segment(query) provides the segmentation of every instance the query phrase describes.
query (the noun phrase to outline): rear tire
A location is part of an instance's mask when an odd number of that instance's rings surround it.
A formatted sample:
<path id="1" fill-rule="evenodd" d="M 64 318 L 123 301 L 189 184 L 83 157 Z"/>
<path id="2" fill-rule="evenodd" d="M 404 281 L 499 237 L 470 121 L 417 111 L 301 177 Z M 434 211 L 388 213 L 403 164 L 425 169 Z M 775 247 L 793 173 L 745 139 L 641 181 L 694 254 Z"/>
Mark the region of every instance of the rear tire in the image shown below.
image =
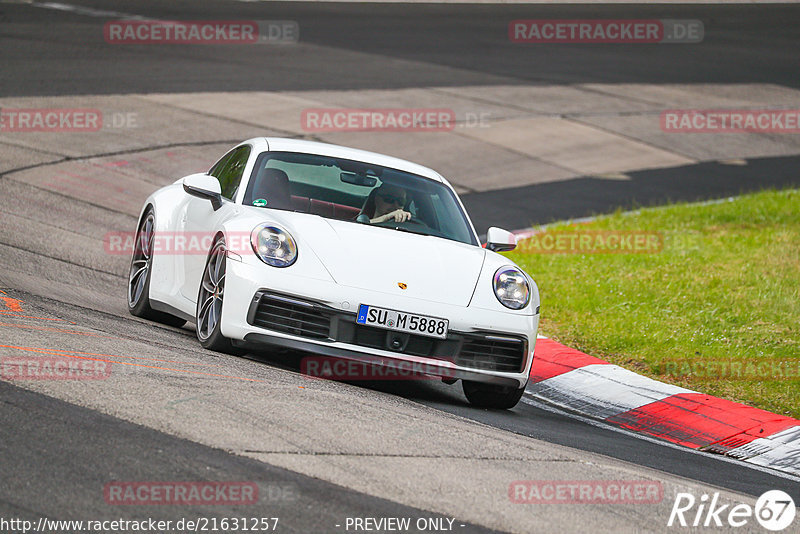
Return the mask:
<path id="1" fill-rule="evenodd" d="M 137 230 L 134 250 L 132 254 L 127 294 L 128 308 L 132 315 L 145 319 L 176 327 L 181 327 L 187 322 L 183 319 L 151 308 L 149 298 L 149 292 L 152 269 L 152 263 L 154 239 L 154 214 L 152 208 L 148 208 Z"/>
<path id="2" fill-rule="evenodd" d="M 201 345 L 209 350 L 231 354 L 240 354 L 241 352 L 232 345 L 231 340 L 221 335 L 222 304 L 223 304 L 227 256 L 224 238 L 220 236 L 215 241 L 209 253 L 202 277 L 197 299 L 196 318 L 196 327 L 197 337 Z"/>
<path id="3" fill-rule="evenodd" d="M 462 388 L 467 399 L 473 406 L 485 408 L 500 409 L 510 409 L 517 405 L 525 390 L 525 386 L 518 389 L 511 386 L 503 386 L 465 380 L 462 380 Z"/>

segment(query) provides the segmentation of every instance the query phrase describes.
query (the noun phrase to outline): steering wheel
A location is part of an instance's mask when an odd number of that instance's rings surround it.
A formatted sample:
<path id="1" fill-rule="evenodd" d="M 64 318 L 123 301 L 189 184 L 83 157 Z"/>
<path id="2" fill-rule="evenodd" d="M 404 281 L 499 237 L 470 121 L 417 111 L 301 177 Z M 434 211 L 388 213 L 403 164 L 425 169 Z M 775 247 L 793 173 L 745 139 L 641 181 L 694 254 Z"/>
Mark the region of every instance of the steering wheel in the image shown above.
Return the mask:
<path id="1" fill-rule="evenodd" d="M 372 224 L 381 226 L 394 227 L 400 225 L 408 225 L 406 224 L 418 225 L 427 227 L 427 224 L 415 218 L 411 218 L 407 220 L 402 222 L 397 222 L 392 219 L 378 223 L 372 223 Z M 357 223 L 367 224 L 371 224 L 369 217 L 365 214 L 361 214 L 355 219 Z"/>
<path id="2" fill-rule="evenodd" d="M 426 228 L 429 226 L 417 218 L 411 218 L 402 222 L 398 222 L 393 219 L 388 220 L 380 223 L 374 223 L 382 226 L 393 227 L 399 227 L 403 228 L 407 226 L 412 226 L 416 227 L 421 226 Z"/>

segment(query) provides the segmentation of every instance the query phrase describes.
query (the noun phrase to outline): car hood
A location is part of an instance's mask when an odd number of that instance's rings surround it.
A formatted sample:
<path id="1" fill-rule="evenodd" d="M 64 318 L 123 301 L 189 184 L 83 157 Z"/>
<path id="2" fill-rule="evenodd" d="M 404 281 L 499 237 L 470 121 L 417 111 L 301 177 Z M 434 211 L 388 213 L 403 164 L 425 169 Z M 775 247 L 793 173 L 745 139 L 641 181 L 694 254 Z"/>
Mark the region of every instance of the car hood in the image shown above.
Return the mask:
<path id="1" fill-rule="evenodd" d="M 471 299 L 487 252 L 479 247 L 431 236 L 425 236 L 383 228 L 305 215 L 292 218 L 292 225 L 296 230 L 300 248 L 299 253 L 303 254 L 303 243 L 312 249 L 337 283 L 344 286 L 463 306 L 467 306 Z M 403 283 L 407 289 L 400 288 Z"/>

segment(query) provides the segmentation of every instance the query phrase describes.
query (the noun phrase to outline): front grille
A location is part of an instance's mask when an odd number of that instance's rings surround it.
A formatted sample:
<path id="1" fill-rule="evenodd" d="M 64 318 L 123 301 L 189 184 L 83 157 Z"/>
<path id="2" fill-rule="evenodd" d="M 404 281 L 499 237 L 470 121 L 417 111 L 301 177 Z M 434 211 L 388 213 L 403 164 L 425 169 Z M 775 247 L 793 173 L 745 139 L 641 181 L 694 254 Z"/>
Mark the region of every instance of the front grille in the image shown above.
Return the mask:
<path id="1" fill-rule="evenodd" d="M 528 343 L 524 338 L 503 334 L 450 332 L 446 340 L 372 327 L 355 323 L 355 314 L 340 311 L 315 302 L 261 290 L 254 295 L 248 314 L 248 323 L 254 326 L 310 339 L 333 341 L 408 355 L 450 361 L 462 367 L 480 370 L 504 372 L 521 372 L 524 366 Z M 398 339 L 402 345 L 395 349 L 391 343 Z"/>
<path id="2" fill-rule="evenodd" d="M 270 294 L 262 293 L 257 295 L 258 301 L 253 313 L 248 317 L 248 322 L 253 325 L 272 330 L 303 337 L 317 339 L 328 339 L 330 335 L 331 319 L 329 315 L 325 314 L 314 304 L 291 298 Z"/>
<path id="3" fill-rule="evenodd" d="M 508 372 L 520 372 L 524 363 L 526 344 L 523 339 L 503 336 L 486 335 L 478 337 L 466 336 L 460 351 L 456 360 L 456 364 L 461 366 L 484 370 Z"/>

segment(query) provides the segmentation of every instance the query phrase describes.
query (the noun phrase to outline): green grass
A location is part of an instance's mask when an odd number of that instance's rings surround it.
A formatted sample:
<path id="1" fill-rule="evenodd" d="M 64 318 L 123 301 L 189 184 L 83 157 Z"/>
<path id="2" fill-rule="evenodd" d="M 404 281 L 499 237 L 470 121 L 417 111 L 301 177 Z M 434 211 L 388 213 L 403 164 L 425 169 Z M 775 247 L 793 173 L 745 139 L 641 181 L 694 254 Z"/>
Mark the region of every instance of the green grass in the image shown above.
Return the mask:
<path id="1" fill-rule="evenodd" d="M 702 363 L 735 361 L 754 364 L 781 365 L 800 362 L 800 190 L 763 191 L 712 204 L 678 204 L 604 216 L 588 224 L 555 226 L 547 231 L 635 230 L 660 233 L 665 244 L 660 252 L 644 254 L 545 254 L 513 251 L 507 255 L 523 267 L 537 282 L 541 296 L 541 333 L 560 342 L 642 374 L 687 388 L 800 418 L 800 379 L 775 378 L 770 370 L 765 378 L 747 372 L 744 378 L 709 376 L 699 373 L 666 372 L 669 361 Z"/>

